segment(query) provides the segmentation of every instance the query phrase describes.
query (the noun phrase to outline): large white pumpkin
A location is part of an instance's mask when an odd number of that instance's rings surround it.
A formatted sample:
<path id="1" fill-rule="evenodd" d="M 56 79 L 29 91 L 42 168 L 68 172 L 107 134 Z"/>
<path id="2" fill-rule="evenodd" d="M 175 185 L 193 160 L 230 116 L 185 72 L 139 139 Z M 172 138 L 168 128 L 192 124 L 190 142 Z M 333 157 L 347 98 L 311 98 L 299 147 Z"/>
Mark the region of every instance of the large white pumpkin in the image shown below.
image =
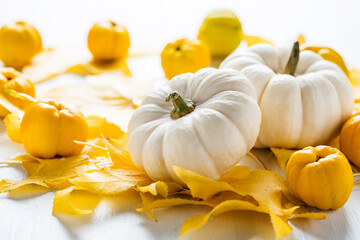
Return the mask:
<path id="1" fill-rule="evenodd" d="M 283 74 L 291 53 L 291 48 L 278 48 L 268 44 L 258 44 L 248 48 L 245 52 L 230 56 L 224 60 L 220 67 L 224 69 L 230 68 L 235 69 L 247 76 L 253 84 L 257 93 L 258 102 L 262 112 L 262 122 L 259 136 L 255 147 L 272 147 L 301 148 L 311 145 L 325 144 L 338 133 L 340 127 L 351 114 L 353 107 L 353 96 L 350 82 L 347 77 L 337 65 L 324 59 L 319 55 L 311 51 L 300 51 L 299 60 L 294 75 Z"/>
<path id="2" fill-rule="evenodd" d="M 256 92 L 249 80 L 242 74 L 237 71 L 229 69 L 218 70 L 211 68 L 200 69 L 196 74 L 189 73 L 176 76 L 166 85 L 153 91 L 146 96 L 141 105 L 134 113 L 128 125 L 129 147 L 130 156 L 135 164 L 142 169 L 154 180 L 179 180 L 175 175 L 172 168 L 175 165 L 216 180 L 239 162 L 254 145 L 259 132 L 261 119 L 261 112 L 256 100 Z M 171 110 L 177 106 L 185 113 L 184 117 Z M 191 108 L 193 102 L 195 108 Z M 166 98 L 171 101 L 165 102 Z"/>

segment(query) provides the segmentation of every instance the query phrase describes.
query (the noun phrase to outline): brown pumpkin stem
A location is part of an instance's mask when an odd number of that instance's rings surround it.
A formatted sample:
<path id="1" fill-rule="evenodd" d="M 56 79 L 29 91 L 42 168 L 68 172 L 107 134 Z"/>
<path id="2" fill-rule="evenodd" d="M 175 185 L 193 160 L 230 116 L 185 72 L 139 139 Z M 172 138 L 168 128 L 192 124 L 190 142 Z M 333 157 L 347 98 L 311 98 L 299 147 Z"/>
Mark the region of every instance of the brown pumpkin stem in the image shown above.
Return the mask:
<path id="1" fill-rule="evenodd" d="M 178 92 L 174 91 L 175 92 L 170 93 L 165 100 L 167 102 L 169 102 L 171 100 L 173 104 L 173 107 L 170 112 L 170 116 L 175 119 L 177 119 L 186 115 L 194 111 L 195 107 L 194 103 L 190 100 L 185 99 L 181 97 L 181 96 Z"/>
<path id="2" fill-rule="evenodd" d="M 300 51 L 299 47 L 299 43 L 298 41 L 294 43 L 289 59 L 285 68 L 284 74 L 294 75 L 299 59 L 299 55 Z"/>

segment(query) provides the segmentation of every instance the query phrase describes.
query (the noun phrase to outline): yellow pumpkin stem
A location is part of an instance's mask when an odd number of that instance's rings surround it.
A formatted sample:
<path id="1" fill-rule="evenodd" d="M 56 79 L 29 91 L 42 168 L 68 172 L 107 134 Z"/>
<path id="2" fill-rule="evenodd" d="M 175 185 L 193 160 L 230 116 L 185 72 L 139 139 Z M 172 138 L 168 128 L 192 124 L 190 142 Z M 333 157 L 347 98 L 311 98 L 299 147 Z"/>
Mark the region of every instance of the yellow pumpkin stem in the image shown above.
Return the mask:
<path id="1" fill-rule="evenodd" d="M 299 60 L 299 55 L 300 51 L 299 47 L 299 43 L 298 41 L 294 43 L 289 59 L 285 68 L 284 74 L 294 75 L 295 73 L 296 68 Z"/>
<path id="2" fill-rule="evenodd" d="M 170 116 L 175 119 L 177 119 L 186 115 L 194 111 L 195 107 L 194 103 L 191 100 L 183 99 L 180 94 L 176 91 L 175 91 L 171 93 L 170 93 L 165 100 L 167 102 L 172 101 L 174 107 L 172 108 L 170 112 Z"/>

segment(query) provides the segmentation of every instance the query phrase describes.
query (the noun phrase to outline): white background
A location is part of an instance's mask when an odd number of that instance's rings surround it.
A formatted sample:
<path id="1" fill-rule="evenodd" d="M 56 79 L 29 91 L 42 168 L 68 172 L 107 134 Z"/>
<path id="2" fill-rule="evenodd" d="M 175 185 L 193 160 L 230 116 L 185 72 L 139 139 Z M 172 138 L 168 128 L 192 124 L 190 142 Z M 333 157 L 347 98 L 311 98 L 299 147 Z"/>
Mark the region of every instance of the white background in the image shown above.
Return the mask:
<path id="1" fill-rule="evenodd" d="M 19 20 L 28 21 L 37 27 L 41 34 L 45 46 L 65 46 L 77 44 L 86 44 L 87 32 L 94 22 L 104 19 L 112 19 L 127 26 L 133 45 L 144 46 L 160 50 L 169 42 L 184 37 L 195 38 L 203 19 L 209 11 L 219 8 L 230 8 L 239 16 L 246 34 L 261 36 L 278 44 L 291 44 L 301 32 L 310 43 L 329 46 L 340 52 L 350 66 L 360 66 L 360 0 L 324 1 L 307 0 L 299 1 L 275 0 L 269 1 L 198 1 L 194 0 L 172 1 L 167 0 L 159 1 L 142 0 L 126 1 L 92 0 L 34 1 L 0 0 L 0 25 Z M 0 239 L 148 239 L 175 239 L 179 236 L 182 222 L 192 215 L 203 213 L 210 209 L 203 207 L 178 207 L 171 209 L 160 210 L 155 212 L 158 222 L 153 222 L 144 214 L 137 213 L 133 210 L 140 206 L 140 200 L 135 195 L 131 197 L 123 196 L 105 198 L 92 216 L 62 216 L 57 218 L 51 215 L 53 192 L 27 196 L 17 196 L 16 192 L 9 198 L 6 194 L 0 195 Z M 349 202 L 340 210 L 329 212 L 329 219 L 324 221 L 302 220 L 292 221 L 294 232 L 285 239 L 360 239 L 360 192 L 357 186 L 353 192 Z M 246 212 L 237 212 L 224 214 L 209 221 L 201 230 L 188 235 L 183 239 L 274 239 L 274 234 L 268 216 Z M 10 141 L 5 134 L 0 134 L 0 160 L 18 155 L 24 152 L 22 147 Z M 9 168 L 0 166 L 0 178 L 21 179 L 26 176 L 21 168 Z M 150 64 L 156 74 L 161 73 L 159 58 L 154 58 Z M 70 83 L 78 78 L 67 75 L 56 79 L 55 84 L 65 81 Z M 5 131 L 1 122 L 0 133 Z M 132 68 L 135 73 L 140 70 Z"/>

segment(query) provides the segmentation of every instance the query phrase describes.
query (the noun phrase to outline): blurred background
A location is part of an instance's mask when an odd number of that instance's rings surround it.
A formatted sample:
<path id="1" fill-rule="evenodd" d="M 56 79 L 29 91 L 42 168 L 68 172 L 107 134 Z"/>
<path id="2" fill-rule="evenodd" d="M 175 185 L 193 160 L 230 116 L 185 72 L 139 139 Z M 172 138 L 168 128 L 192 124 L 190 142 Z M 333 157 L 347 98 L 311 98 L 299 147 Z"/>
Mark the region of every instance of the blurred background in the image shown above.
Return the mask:
<path id="1" fill-rule="evenodd" d="M 278 0 L 267 1 L 263 0 L 244 1 L 240 0 L 179 0 L 175 1 L 171 0 L 71 0 L 52 1 L 41 0 L 0 0 L 0 25 L 19 20 L 27 21 L 35 26 L 40 32 L 45 46 L 52 47 L 79 44 L 85 44 L 88 31 L 93 24 L 99 20 L 110 19 L 114 20 L 125 25 L 129 31 L 132 45 L 149 47 L 159 51 L 169 42 L 184 37 L 195 38 L 204 18 L 212 10 L 222 8 L 233 10 L 239 17 L 245 34 L 259 36 L 278 44 L 292 44 L 299 34 L 303 34 L 308 42 L 313 45 L 319 45 L 332 47 L 341 54 L 350 66 L 360 66 L 360 0 L 304 0 L 300 1 Z"/>

